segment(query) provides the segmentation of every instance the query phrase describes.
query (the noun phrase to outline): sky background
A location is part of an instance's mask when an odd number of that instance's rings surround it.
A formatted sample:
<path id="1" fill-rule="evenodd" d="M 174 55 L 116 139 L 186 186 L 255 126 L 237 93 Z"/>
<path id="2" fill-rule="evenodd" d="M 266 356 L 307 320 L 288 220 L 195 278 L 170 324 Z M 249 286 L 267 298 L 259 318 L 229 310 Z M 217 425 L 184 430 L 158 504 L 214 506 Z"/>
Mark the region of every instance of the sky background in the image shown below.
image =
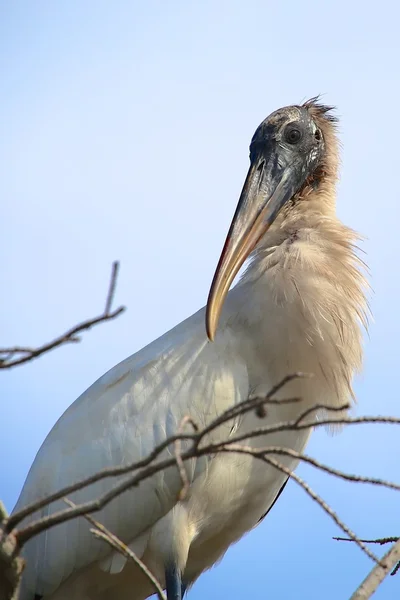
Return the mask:
<path id="1" fill-rule="evenodd" d="M 337 208 L 341 219 L 367 237 L 363 245 L 371 271 L 373 323 L 366 344 L 365 370 L 355 386 L 359 402 L 353 414 L 400 415 L 398 392 L 399 304 L 400 281 L 397 258 L 400 252 L 398 183 L 400 70 L 399 9 L 394 1 L 272 2 L 251 0 L 211 1 L 22 1 L 0 2 L 0 188 L 2 212 L 0 230 L 3 264 L 0 274 L 1 304 L 1 345 L 41 345 L 74 324 L 102 311 L 113 259 L 122 261 L 115 303 L 127 304 L 128 311 L 117 320 L 86 333 L 81 344 L 64 347 L 30 364 L 1 373 L 2 433 L 0 440 L 0 496 L 11 511 L 39 445 L 67 406 L 104 372 L 204 305 L 213 273 L 248 167 L 248 145 L 256 127 L 271 111 L 322 92 L 324 101 L 338 106 L 343 161 Z M 191 600 L 224 598 L 346 600 L 373 564 L 356 547 L 331 540 L 339 529 L 292 481 L 266 521 L 227 552 L 221 564 L 201 577 L 187 597 Z M 318 430 L 307 447 L 310 455 L 349 472 L 400 480 L 399 431 L 395 426 L 360 426 L 334 436 Z M 297 470 L 361 537 L 400 535 L 398 493 L 339 481 L 302 466 Z M 391 599 L 400 593 L 400 578 L 388 578 L 375 597 L 379 600 Z"/>

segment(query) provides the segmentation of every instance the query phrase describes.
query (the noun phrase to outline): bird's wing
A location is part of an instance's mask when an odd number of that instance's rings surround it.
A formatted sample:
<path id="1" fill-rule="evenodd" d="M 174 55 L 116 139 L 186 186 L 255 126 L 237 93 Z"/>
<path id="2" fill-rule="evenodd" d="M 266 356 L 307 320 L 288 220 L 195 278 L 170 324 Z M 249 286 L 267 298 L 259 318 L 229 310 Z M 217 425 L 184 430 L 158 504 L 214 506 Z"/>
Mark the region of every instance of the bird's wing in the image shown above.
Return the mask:
<path id="1" fill-rule="evenodd" d="M 155 446 L 176 432 L 182 418 L 189 414 L 201 428 L 227 408 L 248 396 L 247 370 L 235 349 L 235 342 L 228 329 L 212 344 L 207 341 L 204 331 L 204 314 L 201 310 L 166 334 L 113 368 L 98 380 L 68 408 L 52 429 L 39 451 L 31 468 L 14 512 L 34 501 L 93 474 L 104 468 L 134 462 L 148 455 Z M 74 571 L 106 556 L 109 551 L 108 545 L 94 539 L 84 518 L 78 518 L 52 528 L 27 543 L 24 556 L 27 562 L 23 585 L 32 592 L 49 595 Z M 93 516 L 128 544 L 168 512 L 175 503 L 182 483 L 177 470 L 173 467 L 148 479 L 112 501 Z M 70 500 L 79 503 L 95 498 L 109 490 L 120 479 L 108 478 L 70 495 Z M 206 468 L 207 459 L 193 460 L 187 466 L 189 478 L 194 479 Z M 38 518 L 66 508 L 64 501 L 59 501 L 33 515 Z M 219 435 L 229 435 L 230 423 L 225 431 L 220 430 Z M 22 525 L 32 521 L 30 516 Z"/>

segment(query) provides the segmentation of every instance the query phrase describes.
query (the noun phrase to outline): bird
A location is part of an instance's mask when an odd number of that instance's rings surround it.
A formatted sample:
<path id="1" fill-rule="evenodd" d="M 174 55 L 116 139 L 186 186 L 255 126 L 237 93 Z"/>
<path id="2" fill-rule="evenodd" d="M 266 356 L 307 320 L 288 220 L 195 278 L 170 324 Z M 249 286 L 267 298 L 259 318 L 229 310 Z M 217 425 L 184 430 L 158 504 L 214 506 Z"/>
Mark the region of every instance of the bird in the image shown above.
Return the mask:
<path id="1" fill-rule="evenodd" d="M 139 351 L 110 369 L 73 402 L 53 427 L 38 452 L 27 477 L 13 514 L 31 503 L 104 468 L 128 464 L 146 457 L 157 445 L 176 432 L 187 415 L 201 428 L 243 400 L 263 396 L 289 373 L 304 372 L 314 376 L 291 379 L 274 397 L 279 401 L 289 397 L 302 398 L 300 403 L 277 402 L 267 408 L 263 423 L 273 425 L 297 418 L 306 409 L 319 404 L 334 409 L 354 403 L 353 379 L 362 368 L 364 333 L 368 326 L 368 276 L 358 250 L 359 234 L 340 221 L 336 213 L 336 190 L 339 174 L 338 120 L 334 107 L 323 104 L 319 97 L 281 108 L 270 114 L 257 128 L 250 144 L 250 165 L 211 285 L 206 306 Z M 189 485 L 184 498 L 178 495 L 183 484 L 176 466 L 157 474 L 119 496 L 96 513 L 96 519 L 117 536 L 144 562 L 166 591 L 168 600 L 181 600 L 200 575 L 222 559 L 228 548 L 257 526 L 269 512 L 288 482 L 288 474 L 247 454 L 217 453 L 192 459 L 185 464 Z M 60 524 L 29 540 L 23 550 L 25 561 L 20 600 L 143 600 L 155 592 L 150 581 L 133 562 L 94 537 L 86 520 L 82 517 Z M 321 411 L 311 412 L 309 428 L 246 438 L 261 422 L 253 410 L 234 418 L 209 435 L 212 442 L 244 434 L 244 443 L 252 447 L 279 446 L 302 454 Z M 104 479 L 69 496 L 77 504 L 108 491 L 116 480 Z M 25 518 L 22 525 L 66 508 L 61 499 Z M 281 456 L 280 461 L 291 474 L 299 463 L 298 456 Z M 243 270 L 235 285 L 231 286 L 243 265 Z"/>

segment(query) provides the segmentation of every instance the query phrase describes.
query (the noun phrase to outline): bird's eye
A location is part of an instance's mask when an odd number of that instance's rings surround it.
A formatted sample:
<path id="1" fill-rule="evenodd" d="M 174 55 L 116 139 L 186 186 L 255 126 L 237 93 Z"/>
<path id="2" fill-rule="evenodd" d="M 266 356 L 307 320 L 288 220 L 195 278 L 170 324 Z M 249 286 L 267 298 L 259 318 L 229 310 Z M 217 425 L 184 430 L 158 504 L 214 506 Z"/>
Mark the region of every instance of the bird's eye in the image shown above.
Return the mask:
<path id="1" fill-rule="evenodd" d="M 303 135 L 302 131 L 297 127 L 289 126 L 291 127 L 286 128 L 284 135 L 285 139 L 286 142 L 293 145 L 296 144 L 302 139 Z"/>

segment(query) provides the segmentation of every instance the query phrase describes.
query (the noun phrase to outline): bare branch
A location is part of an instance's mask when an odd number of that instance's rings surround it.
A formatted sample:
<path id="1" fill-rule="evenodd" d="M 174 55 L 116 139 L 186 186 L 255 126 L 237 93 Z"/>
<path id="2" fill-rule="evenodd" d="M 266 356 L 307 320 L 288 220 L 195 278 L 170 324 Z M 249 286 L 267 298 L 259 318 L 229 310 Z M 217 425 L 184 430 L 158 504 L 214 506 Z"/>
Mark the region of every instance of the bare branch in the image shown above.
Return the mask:
<path id="1" fill-rule="evenodd" d="M 143 469 L 142 473 L 126 479 L 114 487 L 103 496 L 96 500 L 85 504 L 85 510 L 79 514 L 99 510 L 107 503 L 130 487 L 135 486 L 141 481 L 159 471 L 173 465 L 174 459 L 166 459 L 152 466 L 147 471 L 143 470 L 154 461 L 164 449 L 178 440 L 192 440 L 193 446 L 181 456 L 184 460 L 208 453 L 206 449 L 210 448 L 210 452 L 216 452 L 216 446 L 206 447 L 199 451 L 198 447 L 205 434 L 210 432 L 227 420 L 231 419 L 231 411 L 226 411 L 223 416 L 216 418 L 207 428 L 193 434 L 177 434 L 167 439 L 156 447 L 147 457 L 137 462 L 124 466 L 104 469 L 85 479 L 64 488 L 53 494 L 31 504 L 11 516 L 6 526 L 6 531 L 10 531 L 24 518 L 51 503 L 107 477 L 115 477 Z M 303 412 L 297 420 L 257 429 L 244 435 L 230 439 L 230 443 L 236 443 L 243 439 L 297 428 L 301 429 L 312 426 L 303 424 L 297 426 L 296 422 L 302 419 Z M 67 510 L 56 513 L 40 521 L 47 523 L 46 529 L 51 526 L 52 520 L 56 525 L 64 519 L 75 518 L 75 508 L 70 514 Z M 24 543 L 30 538 L 24 539 L 32 527 L 32 535 L 36 535 L 36 521 L 19 533 L 21 542 Z M 244 414 L 255 408 L 247 399 L 236 407 L 243 406 L 240 414 Z M 276 400 L 266 397 L 262 402 L 266 404 L 276 404 Z M 330 406 L 322 405 L 316 405 L 313 409 L 320 408 L 330 410 Z M 260 406 L 260 399 L 255 399 L 256 407 Z M 309 408 L 304 412 L 309 413 Z M 221 442 L 222 445 L 227 442 Z"/>
<path id="2" fill-rule="evenodd" d="M 119 267 L 119 261 L 114 261 L 112 266 L 112 270 L 110 283 L 105 305 L 104 314 L 110 314 L 112 303 L 114 298 L 117 279 L 118 275 Z"/>
<path id="3" fill-rule="evenodd" d="M 114 477 L 144 468 L 154 461 L 164 449 L 178 440 L 192 440 L 194 448 L 189 458 L 195 456 L 197 447 L 204 436 L 235 416 L 246 413 L 257 408 L 262 404 L 280 404 L 298 402 L 299 399 L 278 400 L 270 398 L 271 394 L 296 377 L 302 374 L 294 374 L 284 378 L 265 398 L 246 399 L 225 412 L 214 420 L 209 426 L 200 431 L 194 421 L 189 418 L 196 433 L 178 434 L 170 437 L 156 447 L 146 458 L 128 465 L 103 469 L 93 475 L 62 489 L 55 493 L 28 505 L 10 517 L 5 530 L 10 531 L 27 516 L 46 506 L 51 503 L 107 477 Z M 278 431 L 285 427 L 285 422 L 276 426 L 259 429 L 254 435 Z M 170 460 L 164 463 L 164 468 L 170 466 Z M 328 410 L 330 406 L 318 405 Z M 241 438 L 236 438 L 230 441 L 237 441 Z M 290 421 L 289 425 L 294 423 Z"/>
<path id="4" fill-rule="evenodd" d="M 365 543 L 370 543 L 382 545 L 389 543 L 397 542 L 400 538 L 398 537 L 385 537 L 387 538 L 367 539 L 362 539 L 361 541 Z M 339 541 L 351 542 L 354 541 L 348 538 L 338 537 L 333 537 L 333 539 Z"/>
<path id="5" fill-rule="evenodd" d="M 6 348 L 0 348 L 0 369 L 9 369 L 21 365 L 34 359 L 62 345 L 69 343 L 76 343 L 80 341 L 78 334 L 83 332 L 98 324 L 114 319 L 124 312 L 125 308 L 123 305 L 111 312 L 111 307 L 114 297 L 119 266 L 119 262 L 115 261 L 112 266 L 112 272 L 108 290 L 104 312 L 97 317 L 85 321 L 71 328 L 67 331 L 53 340 L 37 348 L 17 346 Z"/>
<path id="6" fill-rule="evenodd" d="M 183 501 L 186 496 L 187 492 L 189 488 L 189 481 L 183 459 L 181 453 L 181 439 L 177 439 L 174 444 L 174 450 L 175 458 L 182 484 L 182 487 L 178 495 L 178 501 Z M 185 416 L 182 420 L 179 426 L 178 431 L 178 435 L 182 433 L 184 427 L 187 423 L 191 424 L 195 432 L 199 431 L 196 423 L 189 416 Z"/>
<path id="7" fill-rule="evenodd" d="M 400 540 L 398 540 L 383 557 L 380 562 L 370 572 L 351 597 L 350 600 L 368 600 L 375 592 L 384 579 L 389 573 L 393 569 L 392 575 L 396 573 L 397 568 L 395 565 L 400 563 Z"/>
<path id="8" fill-rule="evenodd" d="M 270 457 L 265 457 L 265 461 L 269 463 L 289 476 L 300 485 L 312 499 L 318 503 L 321 507 L 349 537 L 351 539 L 375 562 L 379 563 L 379 560 L 340 519 L 338 516 L 320 496 L 314 492 L 306 482 L 296 474 L 274 459 Z"/>
<path id="9" fill-rule="evenodd" d="M 302 461 L 331 475 L 350 481 L 377 485 L 400 491 L 400 484 L 377 478 L 349 474 L 324 464 L 311 457 L 287 448 L 276 446 L 257 447 L 256 444 L 249 445 L 249 440 L 281 431 L 310 429 L 330 424 L 357 424 L 380 423 L 400 424 L 400 418 L 390 417 L 367 417 L 351 418 L 334 416 L 316 420 L 316 413 L 321 410 L 333 412 L 342 411 L 347 405 L 334 408 L 321 404 L 307 407 L 293 420 L 257 428 L 249 432 L 218 441 L 205 442 L 206 436 L 222 425 L 251 411 L 262 418 L 268 414 L 268 405 L 286 404 L 303 401 L 298 398 L 278 399 L 270 397 L 286 383 L 303 374 L 295 374 L 287 377 L 264 398 L 260 397 L 249 398 L 226 411 L 215 419 L 201 431 L 195 422 L 188 416 L 183 419 L 176 434 L 165 440 L 146 457 L 132 464 L 105 469 L 67 487 L 24 508 L 8 519 L 4 519 L 0 528 L 5 536 L 9 536 L 18 552 L 28 540 L 51 527 L 82 515 L 92 523 L 94 518 L 87 516 L 101 509 L 119 495 L 160 471 L 177 466 L 182 483 L 182 487 L 178 496 L 178 500 L 185 496 L 190 484 L 185 465 L 187 460 L 217 453 L 242 453 L 263 461 L 291 477 L 300 485 L 313 500 L 317 502 L 351 540 L 355 543 L 375 562 L 380 561 L 365 545 L 365 541 L 359 539 L 317 493 L 311 489 L 306 482 L 277 460 L 275 456 L 285 456 L 295 461 Z M 22 520 L 49 504 L 102 479 L 126 475 L 102 495 L 80 504 L 75 504 L 68 500 L 68 507 L 45 517 L 32 520 L 26 526 L 15 529 Z M 95 534 L 109 543 L 114 549 L 121 551 L 121 541 L 117 544 L 103 527 L 98 527 Z M 190 442 L 189 447 L 182 451 L 182 441 Z M 188 422 L 194 431 L 183 431 Z M 168 449 L 168 454 L 162 458 L 161 453 Z M 126 556 L 125 548 L 122 552 Z"/>
<path id="10" fill-rule="evenodd" d="M 313 421 L 303 423 L 303 414 L 318 410 L 324 410 L 334 412 L 340 412 L 345 409 L 348 405 L 343 405 L 335 408 L 320 404 L 308 409 L 295 420 L 283 422 L 272 426 L 267 426 L 252 430 L 248 433 L 242 434 L 232 439 L 231 442 L 236 442 L 262 435 L 280 432 L 316 428 L 333 424 L 338 425 L 371 424 L 400 424 L 400 418 L 395 417 L 375 416 L 369 416 L 353 418 L 348 417 L 338 418 L 331 418 L 321 419 L 315 422 Z"/>
<path id="11" fill-rule="evenodd" d="M 204 437 L 204 430 L 191 434 L 181 434 L 170 437 L 154 449 L 145 459 L 126 466 L 105 469 L 86 479 L 66 487 L 54 494 L 29 505 L 11 517 L 6 525 L 6 530 L 11 531 L 22 519 L 52 502 L 72 493 L 106 477 L 113 477 L 137 471 L 139 472 L 124 479 L 98 498 L 80 505 L 73 509 L 67 509 L 54 513 L 50 516 L 34 521 L 18 532 L 18 540 L 21 545 L 39 532 L 55 525 L 83 514 L 98 511 L 116 497 L 131 487 L 136 486 L 143 480 L 164 469 L 171 467 L 176 462 L 176 458 L 167 458 L 154 463 L 155 458 L 169 445 L 180 439 L 192 440 L 193 446 L 181 455 L 182 461 L 219 451 L 228 451 L 224 446 L 234 444 L 245 439 L 279 431 L 301 429 L 325 425 L 327 423 L 400 423 L 400 419 L 392 417 L 363 417 L 356 419 L 327 419 L 312 423 L 301 423 L 302 415 L 296 420 L 272 426 L 261 428 L 231 439 L 198 448 L 199 440 Z M 242 414 L 254 408 L 246 402 Z M 397 490 L 396 485 L 388 482 L 382 484 Z M 222 424 L 219 416 L 212 424 Z M 316 405 L 329 411 L 330 406 Z M 206 429 L 208 433 L 214 428 L 210 425 Z M 271 400 L 265 399 L 266 404 Z"/>
<path id="12" fill-rule="evenodd" d="M 378 478 L 357 475 L 349 474 L 345 472 L 328 466 L 307 455 L 293 451 L 295 450 L 279 447 L 265 447 L 252 452 L 253 456 L 255 452 L 259 453 L 274 454 L 289 456 L 311 465 L 319 470 L 325 472 L 338 478 L 353 482 L 370 484 L 385 487 L 396 491 L 400 491 L 400 484 Z M 390 541 L 397 541 L 397 538 L 386 538 Z M 370 540 L 360 540 L 364 542 L 370 542 Z M 333 538 L 337 540 L 342 538 Z"/>
<path id="13" fill-rule="evenodd" d="M 33 503 L 11 516 L 7 524 L 7 531 L 11 531 L 21 520 L 45 506 L 70 494 L 105 478 L 119 476 L 148 466 L 164 449 L 177 440 L 193 440 L 194 450 L 186 452 L 184 456 L 190 458 L 196 456 L 197 447 L 203 437 L 234 416 L 247 413 L 252 410 L 258 410 L 260 406 L 267 404 L 273 405 L 299 402 L 299 398 L 293 398 L 277 400 L 270 397 L 271 393 L 279 388 L 276 386 L 265 398 L 255 398 L 238 403 L 235 407 L 226 411 L 201 431 L 191 434 L 177 434 L 167 439 L 154 449 L 145 459 L 125 466 L 106 468 L 49 496 Z M 385 423 L 399 424 L 400 420 L 393 417 L 363 417 L 356 419 L 345 418 L 339 419 L 327 419 L 307 424 L 301 422 L 306 414 L 319 409 L 330 411 L 342 411 L 348 404 L 335 408 L 322 404 L 318 404 L 305 410 L 295 421 L 285 422 L 276 425 L 259 428 L 243 435 L 232 438 L 230 443 L 236 443 L 245 439 L 283 431 L 316 427 L 334 423 L 339 424 L 366 423 Z M 281 386 L 302 374 L 295 374 L 282 379 Z M 163 463 L 164 468 L 171 466 L 169 462 Z M 137 485 L 136 479 L 131 485 Z M 116 491 L 116 495 L 123 492 Z M 108 501 L 113 500 L 114 495 Z"/>
<path id="14" fill-rule="evenodd" d="M 397 574 L 397 573 L 400 569 L 400 560 L 399 560 L 391 573 L 391 576 L 393 576 Z"/>
<path id="15" fill-rule="evenodd" d="M 135 475 L 130 475 L 103 495 L 94 500 L 77 505 L 73 508 L 59 511 L 47 517 L 34 521 L 16 533 L 20 547 L 33 536 L 57 524 L 85 514 L 97 511 L 123 492 L 158 472 L 176 464 L 176 457 L 159 461 L 140 471 Z M 331 468 L 311 458 L 289 449 L 278 447 L 270 447 L 256 448 L 235 444 L 228 440 L 211 444 L 202 448 L 194 447 L 181 455 L 181 461 L 218 452 L 230 452 L 247 454 L 262 460 L 266 460 L 266 454 L 280 454 L 289 456 L 308 463 L 329 473 L 351 481 L 356 481 L 384 486 L 399 491 L 400 485 L 380 479 L 349 475 Z M 352 539 L 356 539 L 345 530 Z M 371 555 L 367 549 L 367 555 Z"/>
<path id="16" fill-rule="evenodd" d="M 155 592 L 160 600 L 167 600 L 161 585 L 157 579 L 147 567 L 131 549 L 127 546 L 116 536 L 111 532 L 102 524 L 97 521 L 89 515 L 82 515 L 86 520 L 94 526 L 94 529 L 90 529 L 91 533 L 96 537 L 103 540 L 111 546 L 115 550 L 119 552 L 129 560 L 132 560 L 140 569 L 149 580 L 154 588 Z M 64 501 L 71 507 L 77 506 L 70 500 L 64 497 Z"/>
<path id="17" fill-rule="evenodd" d="M 271 389 L 265 397 L 251 397 L 241 402 L 226 410 L 206 427 L 202 430 L 200 439 L 225 422 L 249 411 L 253 409 L 260 418 L 264 416 L 260 408 L 266 404 L 277 404 L 296 403 L 303 400 L 300 398 L 291 398 L 284 400 L 273 399 L 274 395 L 290 382 L 295 379 L 309 377 L 311 376 L 301 372 L 297 372 L 286 376 L 277 384 Z"/>
<path id="18" fill-rule="evenodd" d="M 3 522 L 6 522 L 8 516 L 4 506 L 0 501 L 0 600 L 12 600 L 17 597 L 20 581 L 24 566 L 24 560 L 18 556 L 17 540 L 14 534 L 5 534 L 1 526 Z"/>
<path id="19" fill-rule="evenodd" d="M 367 543 L 383 545 L 399 541 L 400 539 L 399 537 L 385 537 L 387 538 L 367 539 L 361 539 L 362 543 Z M 395 576 L 400 569 L 400 559 L 394 568 L 391 573 L 391 576 Z M 353 542 L 353 540 L 348 538 L 338 537 L 333 537 L 333 539 L 338 541 Z"/>

